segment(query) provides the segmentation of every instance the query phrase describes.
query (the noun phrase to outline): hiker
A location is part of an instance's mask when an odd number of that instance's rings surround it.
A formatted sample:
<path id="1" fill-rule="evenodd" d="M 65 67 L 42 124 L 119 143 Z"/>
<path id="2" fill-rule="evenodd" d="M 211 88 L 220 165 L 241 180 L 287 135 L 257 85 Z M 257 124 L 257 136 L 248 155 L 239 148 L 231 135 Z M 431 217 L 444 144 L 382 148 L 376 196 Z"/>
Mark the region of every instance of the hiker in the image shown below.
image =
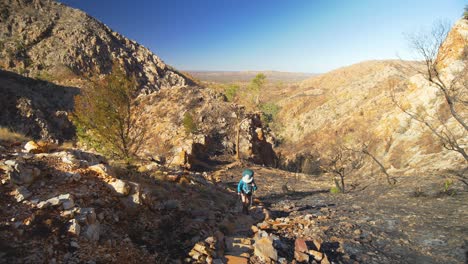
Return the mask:
<path id="1" fill-rule="evenodd" d="M 238 185 L 237 191 L 241 198 L 243 206 L 243 213 L 248 214 L 249 212 L 249 206 L 251 205 L 253 192 L 257 190 L 257 187 L 254 180 L 253 175 L 254 177 L 254 172 L 250 169 L 245 169 L 242 174 L 242 178 L 240 181 Z"/>

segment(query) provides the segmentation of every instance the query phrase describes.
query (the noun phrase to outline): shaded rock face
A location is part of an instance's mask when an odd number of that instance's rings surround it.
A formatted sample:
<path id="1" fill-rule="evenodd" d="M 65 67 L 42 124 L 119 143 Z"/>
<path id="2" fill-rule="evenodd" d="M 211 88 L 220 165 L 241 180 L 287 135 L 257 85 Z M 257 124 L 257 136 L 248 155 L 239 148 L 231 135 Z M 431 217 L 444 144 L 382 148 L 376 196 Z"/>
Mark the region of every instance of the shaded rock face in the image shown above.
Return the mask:
<path id="1" fill-rule="evenodd" d="M 48 82 L 31 79 L 13 73 L 0 70 L 0 104 L 3 108 L 0 112 L 0 126 L 12 128 L 14 130 L 36 139 L 40 138 L 54 141 L 71 139 L 74 135 L 74 128 L 68 118 L 69 112 L 73 105 L 73 96 L 78 93 L 78 88 L 59 86 Z"/>
<path id="2" fill-rule="evenodd" d="M 110 73 L 114 61 L 122 66 L 128 74 L 135 76 L 142 93 L 150 93 L 166 87 L 181 86 L 192 83 L 186 77 L 164 63 L 161 59 L 146 48 L 137 43 L 122 36 L 100 22 L 81 11 L 50 0 L 29 1 L 25 0 L 4 0 L 0 5 L 0 37 L 1 41 L 0 50 L 0 55 L 3 59 L 0 67 L 18 72 L 26 76 L 37 77 L 62 83 L 74 83 L 80 86 L 79 76 L 97 76 Z"/>
<path id="3" fill-rule="evenodd" d="M 160 160 L 159 156 L 163 156 L 167 165 L 188 167 L 201 170 L 206 167 L 215 156 L 225 155 L 234 158 L 236 151 L 238 123 L 242 120 L 239 140 L 241 157 L 244 159 L 248 159 L 260 164 L 273 165 L 276 157 L 273 149 L 274 137 L 262 124 L 259 115 L 246 113 L 241 106 L 225 102 L 221 95 L 208 89 L 186 86 L 169 88 L 138 99 L 140 104 L 145 105 L 144 111 L 140 116 L 140 124 L 147 127 L 148 134 L 139 154 L 153 160 Z M 187 127 L 186 116 L 190 116 L 193 126 Z"/>
<path id="4" fill-rule="evenodd" d="M 275 139 L 267 128 L 263 127 L 259 114 L 252 114 L 247 117 L 247 121 L 242 124 L 240 128 L 241 130 L 239 143 L 241 156 L 244 156 L 244 158 L 249 159 L 255 163 L 270 166 L 275 166 L 277 159 L 276 155 L 273 149 L 275 143 Z"/>

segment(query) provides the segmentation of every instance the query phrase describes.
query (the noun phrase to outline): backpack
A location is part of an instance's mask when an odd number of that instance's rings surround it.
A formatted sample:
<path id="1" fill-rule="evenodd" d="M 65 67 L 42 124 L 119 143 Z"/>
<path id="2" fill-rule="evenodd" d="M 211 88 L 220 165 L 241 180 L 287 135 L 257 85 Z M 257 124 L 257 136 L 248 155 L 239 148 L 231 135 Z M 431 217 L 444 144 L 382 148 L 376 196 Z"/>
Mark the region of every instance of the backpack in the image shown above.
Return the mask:
<path id="1" fill-rule="evenodd" d="M 252 192 L 253 186 L 252 188 L 252 183 L 244 183 L 242 187 L 242 191 L 246 194 L 251 194 Z"/>

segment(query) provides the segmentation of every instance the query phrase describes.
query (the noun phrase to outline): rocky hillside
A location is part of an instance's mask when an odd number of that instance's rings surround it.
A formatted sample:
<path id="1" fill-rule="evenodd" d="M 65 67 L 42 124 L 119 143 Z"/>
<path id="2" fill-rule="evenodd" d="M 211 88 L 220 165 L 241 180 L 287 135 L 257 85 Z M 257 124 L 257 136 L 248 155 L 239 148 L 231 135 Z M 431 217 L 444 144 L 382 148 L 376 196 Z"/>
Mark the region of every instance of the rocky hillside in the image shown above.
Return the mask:
<path id="1" fill-rule="evenodd" d="M 2 94 L 0 98 L 0 104 L 2 107 L 0 114 L 0 125 L 11 129 L 32 138 L 40 138 L 51 141 L 64 140 L 71 140 L 74 136 L 75 130 L 68 118 L 68 113 L 72 110 L 73 104 L 73 96 L 79 93 L 79 88 L 61 86 L 48 82 L 25 77 L 11 72 L 0 70 L 0 90 Z"/>
<path id="2" fill-rule="evenodd" d="M 141 164 L 140 173 L 120 166 L 111 167 L 102 156 L 75 149 L 57 149 L 52 145 L 38 145 L 32 142 L 18 146 L 9 142 L 0 142 L 0 188 L 1 192 L 0 207 L 0 263 L 81 263 L 85 262 L 128 263 L 166 263 L 186 258 L 196 243 L 210 237 L 223 241 L 224 235 L 220 230 L 228 230 L 231 220 L 237 216 L 236 195 L 222 188 L 216 187 L 206 174 L 168 170 L 153 163 L 150 170 L 146 164 Z"/>
<path id="3" fill-rule="evenodd" d="M 126 38 L 80 10 L 71 8 L 52 0 L 7 0 L 0 3 L 0 67 L 29 77 L 42 79 L 59 84 L 75 86 L 85 86 L 84 79 L 102 75 L 110 72 L 114 62 L 122 66 L 129 75 L 134 75 L 143 93 L 150 93 L 165 87 L 180 86 L 192 83 L 185 76 L 166 64 L 158 57 L 146 48 L 135 42 Z"/>
<path id="4" fill-rule="evenodd" d="M 0 27 L 0 46 L 1 68 L 5 70 L 0 72 L 2 97 L 1 101 L 4 108 L 0 117 L 0 125 L 35 138 L 56 141 L 74 139 L 73 127 L 67 117 L 73 109 L 73 96 L 93 82 L 110 73 L 113 65 L 122 66 L 128 76 L 135 76 L 139 90 L 138 103 L 143 106 L 139 125 L 146 128 L 148 135 L 142 143 L 145 147 L 140 154 L 160 161 L 164 160 L 175 166 L 193 167 L 192 161 L 209 160 L 210 156 L 224 154 L 233 155 L 236 138 L 237 122 L 249 116 L 251 120 L 242 126 L 240 136 L 240 149 L 244 157 L 263 164 L 273 164 L 275 156 L 272 150 L 272 137 L 267 135 L 268 131 L 264 129 L 258 116 L 247 113 L 240 107 L 226 103 L 224 97 L 197 86 L 189 78 L 167 65 L 157 56 L 139 44 L 122 36 L 83 12 L 50 0 L 20 1 L 11 0 L 0 3 L 1 22 Z M 184 123 L 184 118 L 197 125 L 189 128 Z M 198 162 L 198 166 L 209 167 L 206 163 Z M 18 75 L 7 71 L 15 71 Z"/>
<path id="5" fill-rule="evenodd" d="M 465 162 L 462 156 L 455 152 L 446 150 L 435 136 L 422 124 L 403 112 L 397 105 L 403 105 L 412 112 L 423 114 L 438 130 L 449 128 L 462 146 L 466 146 L 467 135 L 451 115 L 444 99 L 439 90 L 424 77 L 423 65 L 415 62 L 389 61 L 369 61 L 346 67 L 312 78 L 301 83 L 301 87 L 278 103 L 281 107 L 278 122 L 283 125 L 279 133 L 284 142 L 282 152 L 286 165 L 296 159 L 299 165 L 290 167 L 300 171 L 304 163 L 304 154 L 320 143 L 326 144 L 327 135 L 334 133 L 341 136 L 346 140 L 370 140 L 375 155 L 389 168 L 398 173 L 412 173 L 423 170 L 427 171 L 442 168 L 463 167 Z M 460 19 L 455 25 L 439 52 L 438 63 L 443 80 L 447 83 L 466 78 L 467 59 L 466 50 L 468 22 Z M 466 118 L 467 112 L 466 107 L 458 104 L 456 109 Z M 462 84 L 458 83 L 461 88 L 460 96 L 466 96 Z M 312 161 L 317 159 L 320 153 L 314 153 L 315 157 Z"/>

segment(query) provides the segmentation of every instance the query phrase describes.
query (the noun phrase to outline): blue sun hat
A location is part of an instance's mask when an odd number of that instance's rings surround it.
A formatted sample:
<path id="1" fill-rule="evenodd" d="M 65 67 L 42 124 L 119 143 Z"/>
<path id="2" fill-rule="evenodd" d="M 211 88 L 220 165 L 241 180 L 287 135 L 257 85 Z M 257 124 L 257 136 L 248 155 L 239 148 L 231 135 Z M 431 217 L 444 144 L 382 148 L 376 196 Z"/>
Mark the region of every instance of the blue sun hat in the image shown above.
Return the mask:
<path id="1" fill-rule="evenodd" d="M 254 173 L 251 169 L 245 169 L 242 174 L 243 177 L 242 178 L 243 182 L 247 183 L 251 183 L 253 181 L 253 177 Z"/>

